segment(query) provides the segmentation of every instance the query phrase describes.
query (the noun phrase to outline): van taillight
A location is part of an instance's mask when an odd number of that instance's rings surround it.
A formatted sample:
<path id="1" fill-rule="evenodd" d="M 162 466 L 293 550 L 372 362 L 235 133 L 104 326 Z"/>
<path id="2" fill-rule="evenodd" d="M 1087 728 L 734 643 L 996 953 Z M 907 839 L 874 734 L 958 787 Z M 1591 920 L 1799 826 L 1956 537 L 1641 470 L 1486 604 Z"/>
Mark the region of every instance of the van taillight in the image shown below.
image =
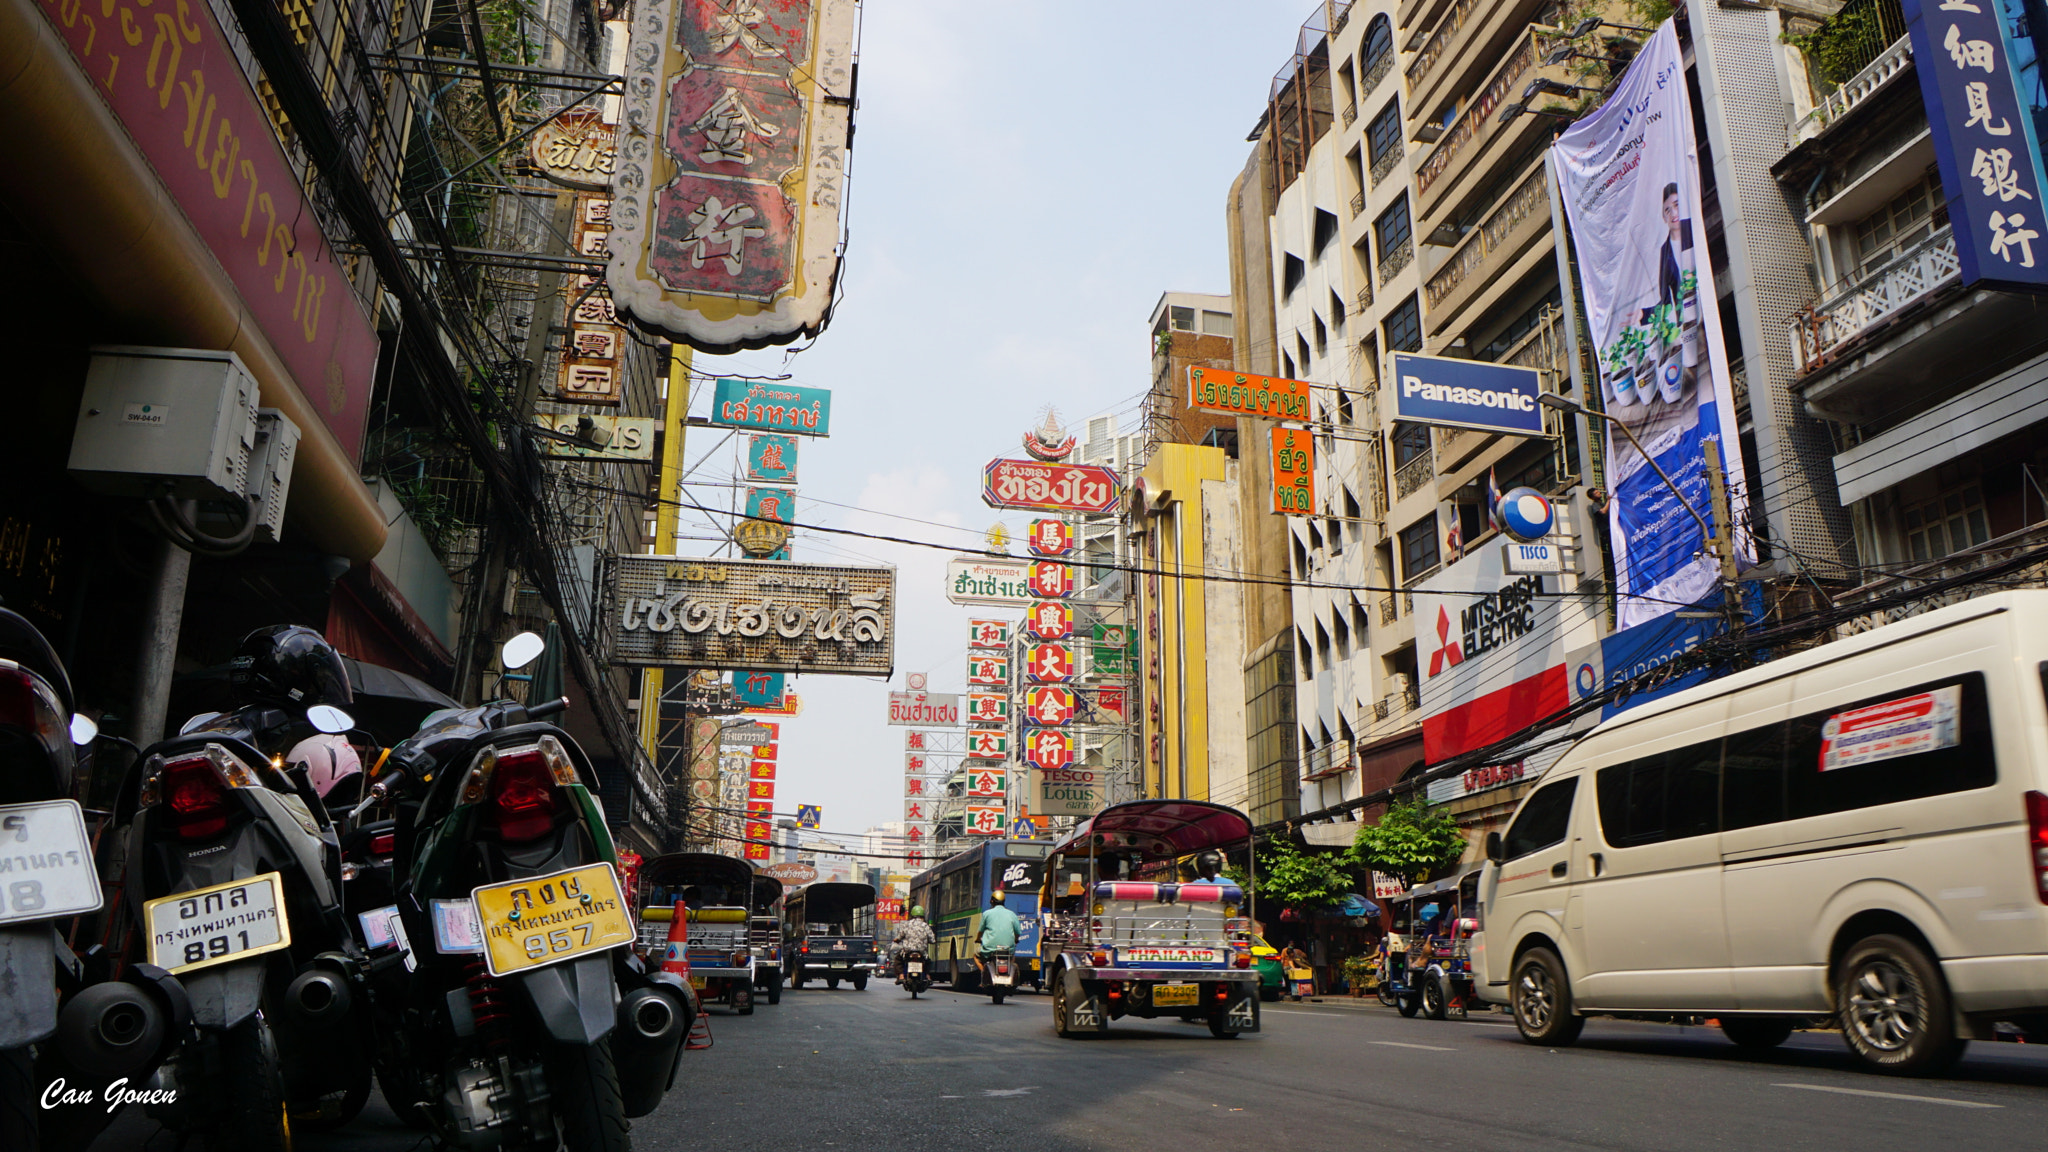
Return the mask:
<path id="1" fill-rule="evenodd" d="M 2048 903 L 2048 794 L 2030 790 L 2025 795 L 2029 834 L 2028 843 L 2037 895 L 2043 903 Z"/>
<path id="2" fill-rule="evenodd" d="M 179 836 L 186 839 L 201 839 L 216 835 L 224 829 L 229 811 L 227 788 L 210 757 L 198 756 L 170 762 L 163 767 L 161 786 Z"/>
<path id="3" fill-rule="evenodd" d="M 531 840 L 547 832 L 552 825 L 555 809 L 554 774 L 540 749 L 513 751 L 497 759 L 488 785 L 487 804 L 499 837 L 512 841 Z"/>

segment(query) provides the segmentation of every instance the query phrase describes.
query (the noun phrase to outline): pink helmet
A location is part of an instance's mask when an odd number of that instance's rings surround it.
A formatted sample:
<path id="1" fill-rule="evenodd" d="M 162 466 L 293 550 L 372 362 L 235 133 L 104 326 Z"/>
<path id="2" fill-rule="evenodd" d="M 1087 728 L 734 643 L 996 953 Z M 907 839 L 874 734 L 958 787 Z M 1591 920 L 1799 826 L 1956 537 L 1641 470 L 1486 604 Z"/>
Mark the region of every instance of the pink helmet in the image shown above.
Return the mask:
<path id="1" fill-rule="evenodd" d="M 356 751 L 342 735 L 322 734 L 307 738 L 293 747 L 287 755 L 287 763 L 306 764 L 310 785 L 323 800 L 339 783 L 362 772 L 361 761 Z"/>

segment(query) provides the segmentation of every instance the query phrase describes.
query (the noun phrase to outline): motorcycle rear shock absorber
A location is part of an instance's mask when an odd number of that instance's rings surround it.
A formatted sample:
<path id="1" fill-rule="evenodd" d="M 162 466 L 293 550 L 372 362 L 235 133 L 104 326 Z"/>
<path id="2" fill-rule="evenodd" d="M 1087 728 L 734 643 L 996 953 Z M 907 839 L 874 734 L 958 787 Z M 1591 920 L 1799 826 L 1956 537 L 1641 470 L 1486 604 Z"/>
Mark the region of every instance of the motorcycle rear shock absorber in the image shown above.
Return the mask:
<path id="1" fill-rule="evenodd" d="M 487 1048 L 496 1049 L 507 1039 L 505 1024 L 510 1018 L 511 1010 L 507 994 L 494 978 L 489 975 L 481 958 L 467 962 L 464 966 L 464 978 L 477 1035 Z"/>

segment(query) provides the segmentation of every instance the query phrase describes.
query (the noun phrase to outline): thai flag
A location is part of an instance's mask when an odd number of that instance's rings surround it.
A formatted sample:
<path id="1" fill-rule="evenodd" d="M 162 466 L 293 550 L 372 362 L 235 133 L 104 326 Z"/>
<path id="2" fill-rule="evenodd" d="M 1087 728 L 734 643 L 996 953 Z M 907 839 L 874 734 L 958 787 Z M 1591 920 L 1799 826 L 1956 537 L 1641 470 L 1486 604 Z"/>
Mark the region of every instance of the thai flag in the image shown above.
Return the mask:
<path id="1" fill-rule="evenodd" d="M 1485 507 L 1488 529 L 1495 532 L 1502 530 L 1499 520 L 1499 506 L 1502 494 L 1498 488 L 1493 469 L 1489 467 L 1485 487 Z"/>
<path id="2" fill-rule="evenodd" d="M 1454 562 L 1462 558 L 1463 549 L 1462 528 L 1462 516 L 1457 507 L 1453 506 L 1451 513 L 1451 521 L 1446 540 L 1446 550 L 1450 561 Z"/>

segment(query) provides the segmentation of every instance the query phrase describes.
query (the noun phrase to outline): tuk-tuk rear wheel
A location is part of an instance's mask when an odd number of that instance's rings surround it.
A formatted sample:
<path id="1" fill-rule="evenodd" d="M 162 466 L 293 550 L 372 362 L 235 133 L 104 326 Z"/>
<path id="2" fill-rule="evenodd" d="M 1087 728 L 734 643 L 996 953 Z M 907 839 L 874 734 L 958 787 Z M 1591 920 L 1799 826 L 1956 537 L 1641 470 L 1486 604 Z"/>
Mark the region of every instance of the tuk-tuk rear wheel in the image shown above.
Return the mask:
<path id="1" fill-rule="evenodd" d="M 1447 998 L 1441 976 L 1435 973 L 1425 974 L 1420 996 L 1423 1015 L 1428 1019 L 1441 1021 L 1445 1019 L 1447 1014 Z"/>

